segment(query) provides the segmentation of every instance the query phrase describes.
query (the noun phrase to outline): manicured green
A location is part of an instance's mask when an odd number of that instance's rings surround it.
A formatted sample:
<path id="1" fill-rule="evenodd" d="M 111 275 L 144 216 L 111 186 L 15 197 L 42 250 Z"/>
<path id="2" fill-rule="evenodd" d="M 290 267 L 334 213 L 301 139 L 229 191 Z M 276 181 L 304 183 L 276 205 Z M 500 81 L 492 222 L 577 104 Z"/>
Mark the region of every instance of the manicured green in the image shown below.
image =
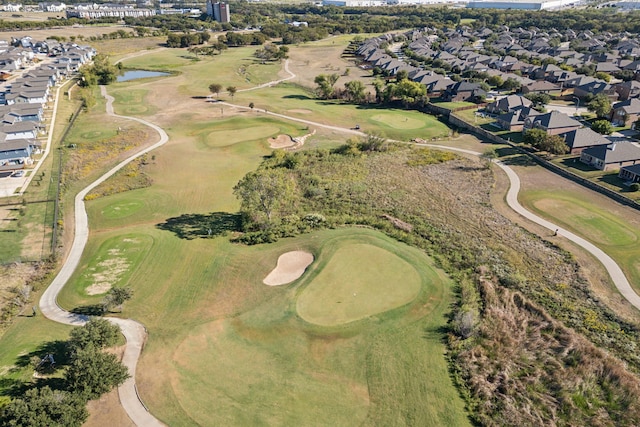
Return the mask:
<path id="1" fill-rule="evenodd" d="M 406 261 L 395 254 L 375 246 L 359 244 L 351 244 L 339 248 L 312 282 L 308 284 L 297 300 L 297 312 L 305 321 L 324 326 L 336 326 L 358 320 L 399 307 L 413 300 L 420 290 L 420 277 L 415 269 Z"/>
<path id="2" fill-rule="evenodd" d="M 614 259 L 624 271 L 632 286 L 638 291 L 640 290 L 640 244 L 640 230 L 613 212 L 606 210 L 590 201 L 579 198 L 566 191 L 555 190 L 551 191 L 524 191 L 520 193 L 520 200 L 525 206 L 538 214 L 551 220 L 594 243 Z"/>
<path id="3" fill-rule="evenodd" d="M 130 89 L 131 84 L 127 84 L 121 89 L 117 87 L 120 85 L 114 85 L 113 89 L 108 92 L 117 100 L 118 109 L 115 111 L 117 114 L 138 116 L 139 115 L 151 115 L 158 111 L 156 108 L 144 100 L 149 91 L 146 89 Z"/>

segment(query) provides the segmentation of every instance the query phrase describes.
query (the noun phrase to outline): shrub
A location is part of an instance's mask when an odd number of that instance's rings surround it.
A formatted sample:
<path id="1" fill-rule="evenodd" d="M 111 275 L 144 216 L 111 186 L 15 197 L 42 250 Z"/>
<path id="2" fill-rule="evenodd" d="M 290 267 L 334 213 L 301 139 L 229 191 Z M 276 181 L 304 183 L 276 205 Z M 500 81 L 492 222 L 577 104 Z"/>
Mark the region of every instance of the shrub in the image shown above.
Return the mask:
<path id="1" fill-rule="evenodd" d="M 636 182 L 636 183 L 631 184 L 629 188 L 631 192 L 632 191 L 635 192 L 640 190 L 640 183 Z"/>

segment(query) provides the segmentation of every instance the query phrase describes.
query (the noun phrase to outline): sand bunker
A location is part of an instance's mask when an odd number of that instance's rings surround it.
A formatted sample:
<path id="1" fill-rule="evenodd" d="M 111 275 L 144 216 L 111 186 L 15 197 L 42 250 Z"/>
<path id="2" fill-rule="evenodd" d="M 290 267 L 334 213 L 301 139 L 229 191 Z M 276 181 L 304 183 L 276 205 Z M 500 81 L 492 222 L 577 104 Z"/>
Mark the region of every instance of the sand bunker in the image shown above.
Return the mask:
<path id="1" fill-rule="evenodd" d="M 295 145 L 295 141 L 288 135 L 284 135 L 282 134 L 275 138 L 269 138 L 269 143 L 270 147 L 275 149 L 291 147 Z"/>
<path id="2" fill-rule="evenodd" d="M 311 114 L 312 112 L 311 110 L 305 109 L 290 109 L 292 110 L 288 110 L 288 113 L 307 114 Z"/>
<path id="3" fill-rule="evenodd" d="M 275 269 L 271 271 L 263 281 L 264 284 L 271 286 L 276 286 L 290 283 L 302 276 L 308 266 L 313 262 L 314 258 L 312 254 L 302 251 L 293 251 L 282 254 L 278 259 Z"/>

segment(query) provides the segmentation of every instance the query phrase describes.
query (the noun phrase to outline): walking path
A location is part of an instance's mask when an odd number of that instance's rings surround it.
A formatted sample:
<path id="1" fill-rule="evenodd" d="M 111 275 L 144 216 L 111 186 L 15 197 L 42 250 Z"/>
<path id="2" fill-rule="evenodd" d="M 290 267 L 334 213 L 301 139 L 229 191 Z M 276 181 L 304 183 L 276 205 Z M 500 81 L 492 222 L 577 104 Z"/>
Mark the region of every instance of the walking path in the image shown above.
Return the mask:
<path id="1" fill-rule="evenodd" d="M 57 304 L 57 296 L 77 267 L 88 239 L 88 219 L 83 198 L 93 189 L 134 159 L 163 145 L 168 141 L 168 136 L 163 129 L 145 120 L 134 117 L 116 115 L 113 111 L 113 97 L 108 95 L 105 87 L 101 85 L 101 93 L 107 100 L 106 110 L 109 115 L 139 122 L 156 130 L 161 138 L 155 144 L 125 159 L 75 196 L 75 234 L 70 252 L 59 273 L 41 297 L 40 308 L 43 315 L 52 320 L 69 325 L 82 325 L 88 320 L 87 316 L 74 314 L 64 310 Z M 130 378 L 118 389 L 121 403 L 130 418 L 137 426 L 152 427 L 165 425 L 150 414 L 138 396 L 135 384 L 136 365 L 146 338 L 146 330 L 143 325 L 131 319 L 111 318 L 106 318 L 120 327 L 127 341 L 123 362 L 129 370 Z M 510 187 L 507 194 L 507 203 L 518 214 L 550 230 L 558 230 L 558 234 L 583 247 L 601 261 L 621 294 L 640 311 L 640 297 L 634 292 L 619 266 L 604 252 L 584 239 L 528 211 L 518 202 L 517 197 L 520 187 L 520 181 L 513 169 L 499 161 L 494 162 L 505 172 L 510 181 Z M 327 125 L 263 110 L 266 114 L 344 133 L 361 136 L 366 134 L 357 130 Z M 454 147 L 429 144 L 416 144 L 480 156 L 479 152 Z M 287 60 L 284 68 L 291 76 L 274 82 L 267 83 L 253 89 L 270 86 L 296 77 L 289 69 Z M 221 104 L 244 110 L 251 108 L 223 102 Z"/>
<path id="2" fill-rule="evenodd" d="M 153 145 L 125 159 L 76 195 L 74 204 L 75 212 L 75 233 L 71 250 L 60 271 L 51 284 L 42 295 L 40 302 L 40 309 L 43 315 L 52 320 L 65 324 L 79 326 L 84 324 L 88 320 L 88 316 L 74 314 L 64 310 L 57 305 L 57 296 L 78 266 L 89 235 L 88 222 L 84 199 L 88 193 L 134 159 L 163 145 L 168 141 L 168 136 L 163 129 L 147 121 L 133 117 L 121 116 L 114 114 L 112 104 L 114 99 L 107 94 L 105 86 L 101 86 L 101 93 L 107 100 L 107 114 L 122 118 L 136 121 L 152 128 L 158 132 L 159 140 Z M 107 317 L 108 320 L 120 327 L 127 341 L 122 363 L 128 368 L 130 377 L 118 390 L 121 403 L 131 420 L 138 426 L 151 427 L 165 425 L 148 412 L 138 395 L 135 384 L 136 365 L 146 338 L 147 333 L 143 325 L 133 320 Z"/>
<path id="3" fill-rule="evenodd" d="M 615 261 L 603 251 L 591 243 L 579 236 L 545 219 L 538 216 L 524 208 L 518 201 L 518 194 L 520 190 L 520 179 L 513 169 L 507 165 L 499 161 L 493 162 L 504 171 L 509 179 L 510 185 L 506 198 L 507 203 L 511 209 L 523 217 L 550 230 L 582 247 L 590 253 L 603 264 L 614 284 L 621 294 L 636 308 L 640 311 L 640 296 L 635 292 L 621 269 Z M 428 144 L 419 144 L 449 150 L 453 150 L 475 155 L 480 156 L 482 153 L 452 147 Z"/>

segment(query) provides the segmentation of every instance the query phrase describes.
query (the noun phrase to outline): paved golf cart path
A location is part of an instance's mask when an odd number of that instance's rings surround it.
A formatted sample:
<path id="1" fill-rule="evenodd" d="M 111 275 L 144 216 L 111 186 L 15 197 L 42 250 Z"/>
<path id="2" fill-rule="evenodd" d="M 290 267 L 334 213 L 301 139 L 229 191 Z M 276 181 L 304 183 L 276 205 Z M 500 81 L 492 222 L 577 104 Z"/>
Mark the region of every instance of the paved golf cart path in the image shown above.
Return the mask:
<path id="1" fill-rule="evenodd" d="M 89 235 L 88 220 L 84 199 L 88 193 L 134 159 L 163 145 L 168 141 L 168 136 L 164 130 L 154 124 L 138 118 L 116 115 L 113 111 L 113 98 L 107 94 L 105 86 L 101 86 L 101 92 L 107 101 L 107 114 L 117 117 L 136 121 L 152 128 L 158 133 L 159 139 L 155 144 L 125 159 L 76 195 L 74 204 L 75 218 L 75 234 L 71 249 L 60 271 L 51 284 L 42 295 L 40 302 L 40 309 L 43 315 L 52 320 L 69 325 L 81 326 L 88 320 L 88 316 L 74 314 L 64 310 L 57 304 L 57 296 L 78 266 Z M 128 368 L 130 377 L 118 390 L 121 403 L 127 414 L 137 426 L 165 426 L 148 411 L 138 396 L 135 384 L 136 366 L 144 344 L 147 334 L 146 330 L 143 325 L 131 319 L 126 319 L 107 317 L 108 320 L 120 327 L 127 342 L 122 362 Z"/>
<path id="2" fill-rule="evenodd" d="M 159 134 L 159 140 L 153 145 L 125 159 L 79 193 L 75 198 L 75 233 L 73 243 L 68 256 L 54 280 L 41 297 L 40 308 L 43 315 L 52 320 L 69 325 L 82 325 L 88 320 L 87 316 L 74 314 L 64 310 L 57 304 L 57 296 L 78 266 L 89 235 L 87 215 L 83 198 L 93 189 L 134 159 L 163 145 L 168 141 L 168 136 L 164 130 L 154 124 L 142 119 L 114 114 L 112 105 L 114 98 L 108 95 L 105 87 L 101 85 L 101 93 L 107 100 L 106 108 L 107 114 L 117 117 L 136 121 L 153 129 Z M 120 326 L 127 341 L 123 362 L 127 367 L 131 376 L 118 390 L 121 403 L 131 420 L 138 426 L 144 427 L 163 426 L 161 422 L 149 413 L 137 394 L 135 383 L 136 366 L 147 334 L 143 325 L 133 320 L 107 317 L 108 320 Z M 640 311 L 640 297 L 634 292 L 619 266 L 604 252 L 586 240 L 528 211 L 518 202 L 517 197 L 520 187 L 520 181 L 516 173 L 508 166 L 500 162 L 495 162 L 507 175 L 511 184 L 506 197 L 509 206 L 520 215 L 552 231 L 558 230 L 558 234 L 583 247 L 601 261 L 621 294 Z M 365 133 L 358 130 L 327 125 L 263 110 L 258 110 L 273 116 L 353 135 L 365 136 Z M 452 147 L 429 144 L 418 144 L 480 156 L 479 152 Z M 295 74 L 288 69 L 288 59 L 284 66 L 290 77 L 265 84 L 259 87 L 265 87 L 294 78 Z M 250 108 L 229 103 L 221 103 L 238 109 L 251 110 Z"/>

